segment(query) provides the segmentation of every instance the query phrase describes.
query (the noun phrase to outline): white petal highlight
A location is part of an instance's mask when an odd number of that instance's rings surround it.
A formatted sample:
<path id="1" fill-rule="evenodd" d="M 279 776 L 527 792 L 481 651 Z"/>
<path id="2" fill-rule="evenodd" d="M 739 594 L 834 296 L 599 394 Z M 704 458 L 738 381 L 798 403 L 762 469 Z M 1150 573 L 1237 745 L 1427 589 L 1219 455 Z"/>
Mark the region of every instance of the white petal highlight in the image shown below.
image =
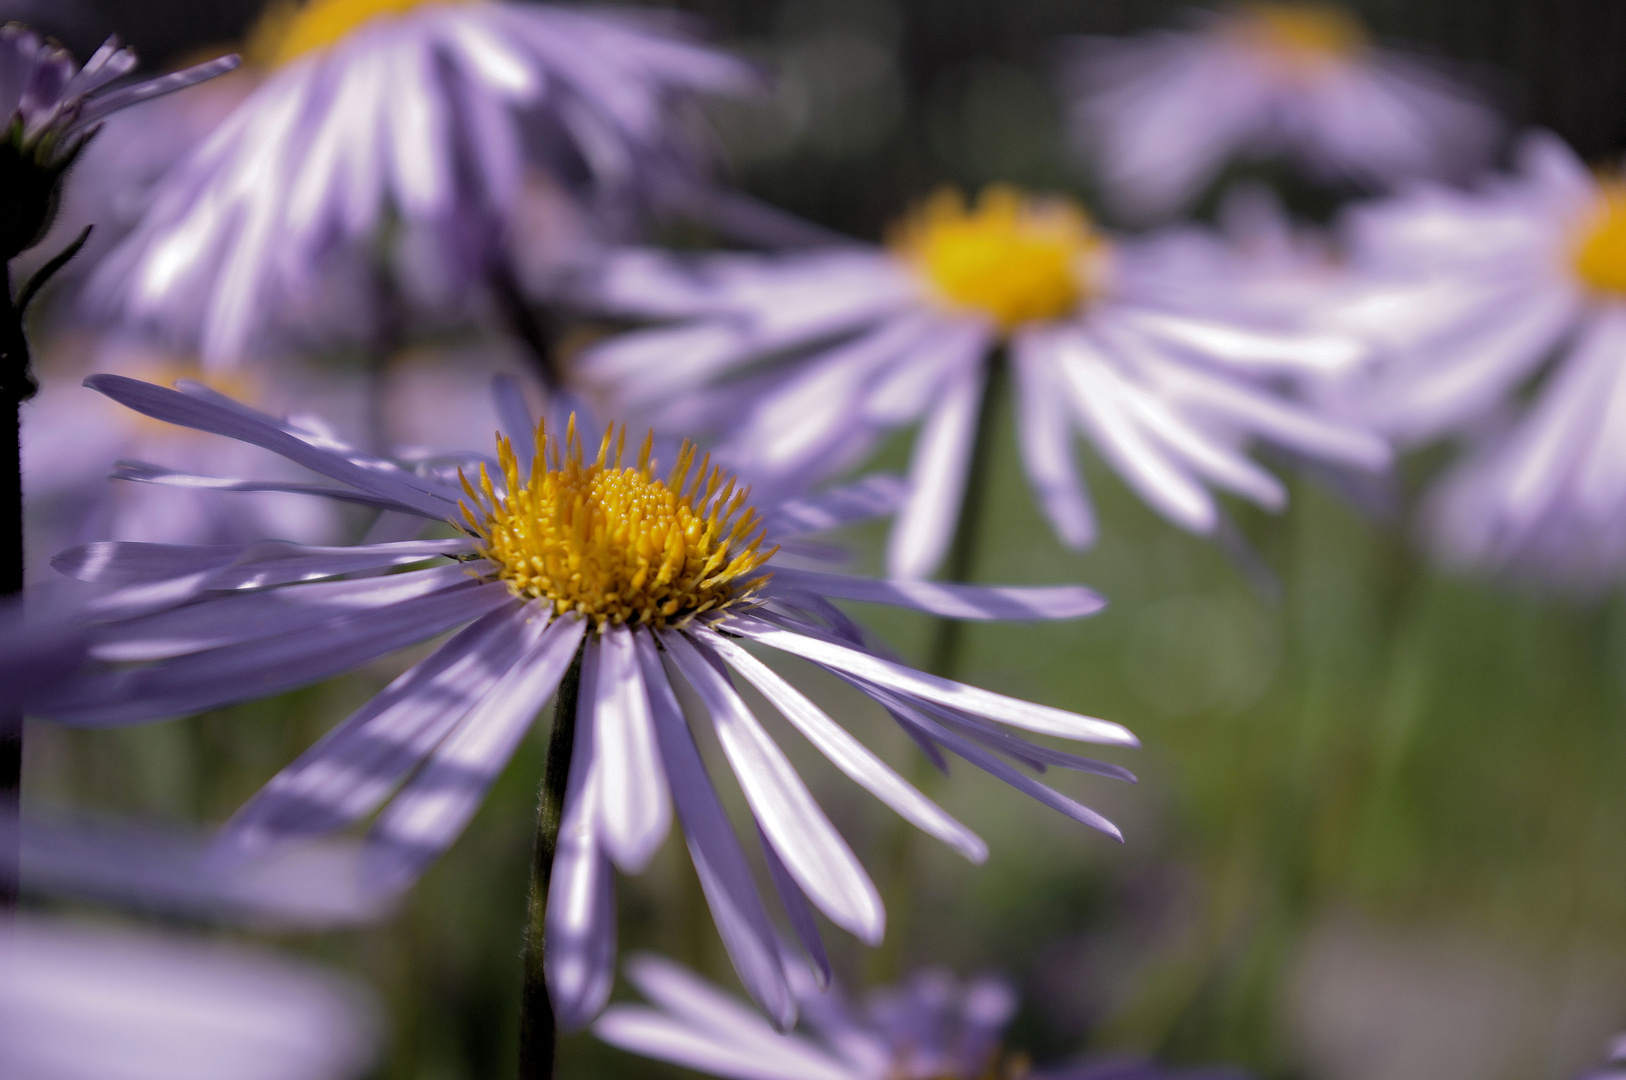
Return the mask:
<path id="1" fill-rule="evenodd" d="M 881 941 L 886 917 L 877 890 L 854 855 L 820 809 L 782 751 L 774 743 L 721 672 L 682 634 L 667 634 L 661 639 L 686 679 L 704 701 L 725 752 L 755 815 L 804 891 L 828 918 L 870 945 Z"/>

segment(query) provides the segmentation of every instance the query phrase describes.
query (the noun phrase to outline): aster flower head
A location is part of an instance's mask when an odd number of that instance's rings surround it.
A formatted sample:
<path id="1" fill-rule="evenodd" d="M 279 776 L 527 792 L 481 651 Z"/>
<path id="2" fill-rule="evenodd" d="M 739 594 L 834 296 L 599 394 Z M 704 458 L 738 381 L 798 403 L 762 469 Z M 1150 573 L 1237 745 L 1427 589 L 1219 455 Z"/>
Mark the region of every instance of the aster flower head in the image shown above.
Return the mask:
<path id="1" fill-rule="evenodd" d="M 1157 1080 L 1182 1076 L 1192 1080 L 1244 1080 L 1245 1074 L 1231 1070 L 1164 1070 L 1145 1062 L 1121 1061 L 1031 1069 L 1024 1055 L 1012 1053 L 1000 1046 L 1004 1030 L 1016 1011 L 1017 997 L 1011 984 L 993 975 L 963 980 L 940 968 L 920 969 L 900 985 L 878 988 L 856 1003 L 834 985 L 823 989 L 791 969 L 807 1031 L 777 1032 L 733 997 L 679 965 L 658 956 L 641 955 L 627 965 L 627 978 L 654 1006 L 615 1004 L 593 1025 L 596 1036 L 622 1049 L 730 1080 L 1013 1080 L 1023 1077 L 1075 1080 Z"/>
<path id="2" fill-rule="evenodd" d="M 688 192 L 700 183 L 700 155 L 684 133 L 676 109 L 701 92 L 739 92 L 754 81 L 743 63 L 692 42 L 667 21 L 635 11 L 482 0 L 308 0 L 301 8 L 277 7 L 257 49 L 275 68 L 214 134 L 161 181 L 144 222 L 110 258 L 95 289 L 119 316 L 197 346 L 210 364 L 240 360 L 257 333 L 295 322 L 288 313 L 310 307 L 334 273 L 360 275 L 388 229 L 436 298 L 458 297 L 502 262 L 530 171 L 537 169 L 594 214 L 612 215 Z"/>
<path id="3" fill-rule="evenodd" d="M 1300 405 L 1278 383 L 1346 371 L 1361 361 L 1364 349 L 1351 337 L 1289 326 L 1279 313 L 1224 303 L 1227 292 L 1201 288 L 1166 245 L 1109 236 L 1066 199 L 1035 199 L 996 185 L 970 205 L 953 192 L 935 196 L 895 230 L 887 248 L 849 247 L 780 255 L 722 254 L 694 257 L 634 250 L 616 256 L 584 286 L 584 302 L 662 324 L 613 337 L 586 351 L 579 366 L 584 375 L 608 385 L 623 407 L 670 429 L 716 431 L 720 459 L 762 483 L 797 486 L 861 461 L 884 433 L 918 420 L 909 497 L 893 530 L 888 565 L 895 577 L 929 576 L 945 554 L 960 504 L 990 372 L 1007 358 L 1017 389 L 1018 429 L 1024 467 L 1056 534 L 1072 548 L 1093 543 L 1096 522 L 1073 457 L 1072 434 L 1078 428 L 1134 490 L 1163 515 L 1195 533 L 1213 532 L 1220 518 L 1210 484 L 1274 509 L 1286 499 L 1284 486 L 1241 452 L 1249 440 L 1262 439 L 1309 457 L 1373 469 L 1387 463 L 1388 449 L 1378 437 Z"/>
<path id="4" fill-rule="evenodd" d="M 886 512 L 897 486 L 880 478 L 756 510 L 722 470 L 688 449 L 663 473 L 648 442 L 630 459 L 620 434 L 607 433 L 592 456 L 572 429 L 561 439 L 522 425 L 482 464 L 411 471 L 243 407 L 194 383 L 171 390 L 105 374 L 89 384 L 145 415 L 269 448 L 341 485 L 257 483 L 257 487 L 320 494 L 460 527 L 454 538 L 322 548 L 272 542 L 237 547 L 99 543 L 59 555 L 57 569 L 99 587 L 79 635 L 92 663 L 70 680 L 16 687 L 30 714 L 82 727 L 131 724 L 280 692 L 450 631 L 451 636 L 270 782 L 225 828 L 225 849 L 246 854 L 344 827 L 375 814 L 363 855 L 374 889 L 403 887 L 456 838 L 569 668 L 579 664 L 573 748 L 548 910 L 547 980 L 562 1024 L 579 1027 L 603 1006 L 614 964 L 612 866 L 640 871 L 667 834 L 674 806 L 720 932 L 748 990 L 781 1026 L 796 1015 L 765 906 L 675 696 L 680 681 L 695 692 L 746 798 L 775 891 L 815 968 L 828 972 L 812 909 L 871 944 L 882 936 L 885 915 L 871 879 L 733 684 L 740 675 L 836 766 L 906 819 L 978 862 L 986 845 L 924 796 L 746 646 L 758 645 L 813 662 L 881 706 L 941 766 L 945 750 L 1077 820 L 1117 836 L 1109 821 L 1016 768 L 1061 768 L 1132 780 L 1124 769 L 1029 742 L 1010 729 L 1116 746 L 1136 743 L 1122 726 L 920 673 L 866 645 L 862 630 L 831 601 L 856 600 L 903 606 L 956 619 L 1078 618 L 1100 608 L 1100 597 L 1081 587 L 1018 589 L 865 580 L 786 565 L 775 548 L 799 534 Z"/>
<path id="5" fill-rule="evenodd" d="M 1470 453 L 1440 482 L 1427 507 L 1429 527 L 1445 555 L 1459 561 L 1516 568 L 1580 584 L 1619 577 L 1626 550 L 1626 446 L 1615 404 L 1626 388 L 1618 358 L 1626 348 L 1626 185 L 1614 173 L 1593 174 L 1554 136 L 1536 133 L 1521 143 L 1516 174 L 1496 178 L 1471 191 L 1426 186 L 1352 212 L 1346 228 L 1352 270 L 1365 288 L 1336 314 L 1343 324 L 1382 345 L 1379 364 L 1340 390 L 1341 407 L 1409 443 L 1455 435 L 1469 442 Z"/>
<path id="6" fill-rule="evenodd" d="M 0 190 L 7 193 L 0 211 L 0 245 L 7 260 L 38 242 L 50 225 L 62 176 L 76 159 L 102 119 L 129 105 L 200 82 L 237 66 L 237 57 L 225 57 L 156 79 L 111 90 L 110 86 L 136 67 L 135 54 L 112 37 L 80 68 L 67 51 L 15 22 L 0 27 L 0 111 L 7 129 L 0 143 Z"/>
<path id="7" fill-rule="evenodd" d="M 1459 176 L 1486 160 L 1501 131 L 1495 115 L 1472 95 L 1419 60 L 1376 47 L 1353 13 L 1334 4 L 1286 2 L 1240 3 L 1205 15 L 1191 29 L 1163 31 L 1128 40 L 1086 39 L 1077 47 L 1066 72 L 1074 94 L 1071 110 L 1076 143 L 1098 172 L 1111 205 L 1125 216 L 1140 220 L 1163 218 L 1192 201 L 1232 158 L 1285 157 L 1319 175 L 1380 187 L 1416 176 Z"/>

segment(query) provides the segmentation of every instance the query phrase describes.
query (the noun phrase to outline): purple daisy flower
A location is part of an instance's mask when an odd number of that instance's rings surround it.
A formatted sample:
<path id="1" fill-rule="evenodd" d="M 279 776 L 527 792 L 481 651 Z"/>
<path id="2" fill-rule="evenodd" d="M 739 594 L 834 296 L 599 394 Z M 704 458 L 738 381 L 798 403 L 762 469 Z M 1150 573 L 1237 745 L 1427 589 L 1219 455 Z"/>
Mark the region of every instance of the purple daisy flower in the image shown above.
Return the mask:
<path id="1" fill-rule="evenodd" d="M 1169 520 L 1196 533 L 1212 533 L 1221 519 L 1210 485 L 1274 509 L 1284 504 L 1285 486 L 1242 452 L 1256 438 L 1312 458 L 1376 470 L 1390 459 L 1385 442 L 1367 431 L 1319 414 L 1286 396 L 1278 382 L 1345 371 L 1362 360 L 1363 348 L 1350 337 L 1293 328 L 1279 315 L 1228 301 L 1229 290 L 1197 290 L 1184 246 L 1106 237 L 1071 201 L 1026 199 L 1010 188 L 992 187 L 970 209 L 951 191 L 933 198 L 898 230 L 888 248 L 850 247 L 784 255 L 719 254 L 694 258 L 640 250 L 615 258 L 582 289 L 590 302 L 617 313 L 668 320 L 667 324 L 619 335 L 585 352 L 583 375 L 610 384 L 622 407 L 672 430 L 718 430 L 720 459 L 753 477 L 796 487 L 856 463 L 890 430 L 919 420 L 907 499 L 892 532 L 887 566 L 894 576 L 920 579 L 937 569 L 953 537 L 992 367 L 1006 354 L 1017 392 L 1017 429 L 1023 464 L 1045 514 L 1064 543 L 1076 549 L 1092 544 L 1098 528 L 1072 452 L 1077 428 L 1136 492 Z"/>
<path id="2" fill-rule="evenodd" d="M 67 51 L 14 22 L 0 28 L 0 115 L 5 117 L 4 153 L 0 155 L 0 177 L 5 183 L 8 219 L 0 224 L 0 237 L 7 259 L 37 242 L 49 227 L 59 178 L 82 150 L 102 119 L 121 109 L 216 76 L 238 65 L 238 57 L 228 56 L 158 78 L 113 89 L 111 85 L 135 69 L 137 57 L 113 36 L 81 68 Z"/>
<path id="3" fill-rule="evenodd" d="M 1556 136 L 1535 133 L 1520 144 L 1517 174 L 1494 178 L 1471 192 L 1430 185 L 1354 211 L 1348 223 L 1350 266 L 1364 290 L 1338 313 L 1344 324 L 1381 346 L 1377 364 L 1341 392 L 1343 408 L 1409 444 L 1451 435 L 1466 437 L 1472 451 L 1438 485 L 1426 509 L 1434 540 L 1453 561 L 1514 568 L 1581 583 L 1618 578 L 1626 559 L 1626 379 L 1618 359 L 1626 350 L 1626 182 L 1614 175 L 1595 176 Z"/>
<path id="4" fill-rule="evenodd" d="M 208 363 L 236 362 L 259 332 L 289 321 L 280 314 L 317 307 L 335 265 L 366 261 L 382 227 L 396 226 L 417 267 L 433 269 L 445 296 L 484 280 L 507 258 L 506 245 L 530 166 L 539 166 L 559 186 L 604 212 L 691 193 L 698 182 L 698 161 L 673 109 L 700 92 L 737 92 L 755 83 L 746 64 L 690 41 L 668 20 L 633 10 L 454 0 L 311 0 L 281 24 L 266 50 L 278 67 L 206 141 L 159 184 L 146 219 L 104 265 L 93 286 L 120 316 L 197 347 Z"/>
<path id="5" fill-rule="evenodd" d="M 986 976 L 963 982 L 942 969 L 921 969 L 901 985 L 874 990 L 861 1006 L 846 1000 L 839 987 L 820 988 L 799 969 L 789 967 L 808 1032 L 777 1032 L 741 1002 L 677 964 L 655 955 L 642 955 L 627 964 L 627 979 L 656 1006 L 613 1005 L 593 1026 L 598 1038 L 626 1050 L 730 1080 L 994 1080 L 1024 1077 L 1047 1080 L 1246 1080 L 1238 1070 L 1165 1070 L 1144 1062 L 1122 1061 L 1052 1066 L 1029 1071 L 1024 1057 L 1003 1052 L 1000 1039 L 1018 1004 L 1013 988 L 1003 980 Z"/>
<path id="6" fill-rule="evenodd" d="M 1160 32 L 1133 39 L 1085 38 L 1070 57 L 1067 74 L 1073 95 L 1071 111 L 1076 143 L 1100 175 L 1110 204 L 1127 217 L 1142 220 L 1165 217 L 1189 203 L 1235 157 L 1287 157 L 1323 175 L 1383 187 L 1414 176 L 1459 176 L 1484 162 L 1502 134 L 1499 120 L 1478 98 L 1418 59 L 1374 47 L 1353 13 L 1331 4 L 1251 2 L 1204 14 L 1192 29 Z"/>
<path id="7" fill-rule="evenodd" d="M 524 416 L 488 463 L 411 472 L 253 411 L 193 383 L 173 390 L 102 374 L 88 384 L 145 415 L 268 448 L 344 486 L 180 478 L 124 467 L 124 477 L 252 490 L 304 490 L 459 527 L 456 537 L 320 549 L 273 541 L 239 548 L 101 542 L 61 554 L 57 568 L 105 590 L 91 602 L 83 641 L 95 663 L 75 678 L 22 694 L 29 714 L 90 728 L 136 723 L 277 693 L 450 631 L 454 634 L 275 778 L 225 827 L 224 846 L 244 853 L 348 826 L 380 810 L 363 854 L 373 888 L 403 887 L 456 838 L 573 662 L 580 664 L 574 745 L 547 911 L 548 981 L 561 1024 L 579 1027 L 600 1010 L 613 980 L 613 866 L 640 871 L 667 833 L 674 804 L 719 929 L 747 988 L 779 1024 L 796 1015 L 764 906 L 674 695 L 680 680 L 696 693 L 749 804 L 776 890 L 815 965 L 827 968 L 811 908 L 869 943 L 880 940 L 885 917 L 876 887 L 734 686 L 730 671 L 742 677 L 841 770 L 911 822 L 976 862 L 987 855 L 984 842 L 922 795 L 746 646 L 752 643 L 806 659 L 877 701 L 940 766 L 944 749 L 1077 820 L 1118 837 L 1112 823 L 1012 766 L 1057 766 L 1132 781 L 1127 770 L 1029 742 L 1008 729 L 1127 747 L 1136 739 L 1119 725 L 921 674 L 864 645 L 863 634 L 832 600 L 889 603 L 956 619 L 1058 619 L 1092 614 L 1103 602 L 1086 588 L 994 588 L 861 579 L 796 567 L 766 544 L 890 509 L 896 483 L 875 479 L 774 507 L 760 517 L 730 479 L 686 446 L 666 480 L 657 478 L 648 440 L 632 465 L 608 434 L 595 460 L 574 437 L 535 440 Z"/>
<path id="8" fill-rule="evenodd" d="M 246 1080 L 342 1080 L 365 1072 L 376 1055 L 378 1019 L 375 1007 L 361 988 L 331 972 L 255 950 L 187 941 L 172 936 L 77 926 L 68 922 L 30 917 L 10 922 L 0 934 L 0 1074 L 19 1080 L 211 1080 L 227 1075 Z"/>

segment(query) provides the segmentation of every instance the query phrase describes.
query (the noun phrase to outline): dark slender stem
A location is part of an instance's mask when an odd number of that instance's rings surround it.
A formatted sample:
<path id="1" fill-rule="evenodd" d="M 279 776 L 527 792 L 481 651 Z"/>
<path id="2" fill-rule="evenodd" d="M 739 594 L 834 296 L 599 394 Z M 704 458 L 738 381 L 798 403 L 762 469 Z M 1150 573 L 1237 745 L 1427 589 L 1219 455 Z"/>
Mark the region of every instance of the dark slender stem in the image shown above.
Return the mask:
<path id="1" fill-rule="evenodd" d="M 372 323 L 366 346 L 366 438 L 368 451 L 387 457 L 390 451 L 386 401 L 387 372 L 402 344 L 405 314 L 401 297 L 387 261 L 381 257 L 374 265 Z"/>
<path id="2" fill-rule="evenodd" d="M 35 390 L 21 310 L 13 298 L 9 262 L 0 269 L 0 283 L 3 287 L 4 316 L 0 323 L 0 393 L 10 417 L 10 431 L 0 439 L 0 485 L 5 485 L 0 494 L 0 600 L 21 593 L 24 577 L 23 496 L 21 465 L 21 405 Z M 20 806 L 20 789 L 23 742 L 23 717 L 16 707 L 8 703 L 0 705 L 0 821 L 14 821 Z M 0 853 L 0 911 L 13 909 L 16 902 L 16 829 L 6 829 L 3 835 L 10 850 Z"/>
<path id="3" fill-rule="evenodd" d="M 510 265 L 505 260 L 497 260 L 488 272 L 488 282 L 494 300 L 509 329 L 525 346 L 534 370 L 549 393 L 560 389 L 563 379 L 558 367 L 557 348 L 559 328 L 550 312 L 533 307 L 526 298 Z"/>
<path id="4" fill-rule="evenodd" d="M 980 404 L 963 496 L 954 536 L 945 564 L 943 580 L 956 583 L 968 582 L 972 579 L 983 533 L 995 419 L 1007 392 L 1007 383 L 1005 355 L 1003 349 L 994 352 L 989 364 L 986 383 Z M 961 620 L 943 618 L 938 620 L 927 659 L 927 671 L 951 679 L 957 670 L 963 645 L 965 625 Z"/>
<path id="5" fill-rule="evenodd" d="M 946 560 L 944 580 L 964 583 L 972 578 L 983 531 L 995 421 L 1008 389 L 1004 351 L 1000 349 L 991 357 L 977 417 L 966 481 L 952 544 Z M 887 842 L 883 863 L 888 869 L 882 893 L 890 921 L 887 937 L 873 954 L 869 974 L 871 982 L 892 982 L 900 975 L 900 955 L 910 918 L 917 832 L 912 826 L 898 818 Z M 925 670 L 950 679 L 957 673 L 963 644 L 963 622 L 940 618 L 935 625 Z M 934 779 L 933 768 L 923 755 L 913 758 L 909 779 L 925 791 Z"/>
<path id="6" fill-rule="evenodd" d="M 557 1030 L 545 978 L 546 920 L 551 875 L 562 818 L 575 734 L 577 705 L 583 653 L 579 649 L 557 692 L 543 780 L 540 788 L 523 954 L 523 977 L 520 1021 L 519 1080 L 551 1080 L 555 1066 Z"/>

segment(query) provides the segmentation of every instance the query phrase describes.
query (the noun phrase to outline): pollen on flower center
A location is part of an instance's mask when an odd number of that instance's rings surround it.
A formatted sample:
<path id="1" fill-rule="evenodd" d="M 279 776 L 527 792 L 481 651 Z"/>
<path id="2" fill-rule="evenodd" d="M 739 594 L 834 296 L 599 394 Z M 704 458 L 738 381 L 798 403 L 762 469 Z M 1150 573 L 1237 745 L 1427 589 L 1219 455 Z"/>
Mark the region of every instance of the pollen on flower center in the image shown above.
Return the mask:
<path id="1" fill-rule="evenodd" d="M 401 15 L 428 4 L 466 3 L 470 0 L 309 0 L 302 4 L 284 0 L 269 6 L 252 35 L 248 50 L 249 56 L 273 66 L 285 63 L 307 53 L 333 45 L 362 25 L 378 18 Z"/>
<path id="2" fill-rule="evenodd" d="M 1626 296 L 1626 179 L 1607 179 L 1600 184 L 1600 194 L 1580 233 L 1573 251 L 1573 265 L 1576 273 L 1583 283 L 1595 290 Z"/>
<path id="3" fill-rule="evenodd" d="M 969 207 L 958 191 L 938 191 L 897 227 L 889 241 L 892 249 L 916 266 L 942 300 L 955 307 L 988 313 L 1006 333 L 1025 323 L 1055 318 L 1070 312 L 1089 294 L 1098 276 L 1106 246 L 1083 209 L 1067 199 L 1031 200 L 1009 186 L 994 185 L 984 189 L 974 207 Z"/>
<path id="4" fill-rule="evenodd" d="M 651 459 L 652 435 L 646 439 L 634 467 L 622 465 L 625 433 L 606 432 L 595 461 L 586 460 L 572 418 L 564 440 L 549 444 L 542 424 L 536 433 L 539 451 L 525 480 L 509 441 L 498 437 L 498 459 L 507 487 L 499 493 L 482 465 L 477 489 L 466 477 L 462 483 L 469 499 L 462 506 L 467 528 L 480 540 L 480 552 L 519 597 L 550 601 L 559 615 L 574 610 L 602 624 L 679 625 L 703 613 L 745 600 L 772 574 L 762 568 L 774 550 L 761 551 L 763 532 L 757 512 L 745 504 L 749 493 L 686 442 L 665 481 L 656 477 Z"/>
<path id="5" fill-rule="evenodd" d="M 1300 67 L 1318 67 L 1348 58 L 1366 46 L 1368 38 L 1362 26 L 1349 12 L 1333 5 L 1259 2 L 1243 5 L 1229 22 L 1228 29 L 1249 45 L 1280 61 Z"/>

